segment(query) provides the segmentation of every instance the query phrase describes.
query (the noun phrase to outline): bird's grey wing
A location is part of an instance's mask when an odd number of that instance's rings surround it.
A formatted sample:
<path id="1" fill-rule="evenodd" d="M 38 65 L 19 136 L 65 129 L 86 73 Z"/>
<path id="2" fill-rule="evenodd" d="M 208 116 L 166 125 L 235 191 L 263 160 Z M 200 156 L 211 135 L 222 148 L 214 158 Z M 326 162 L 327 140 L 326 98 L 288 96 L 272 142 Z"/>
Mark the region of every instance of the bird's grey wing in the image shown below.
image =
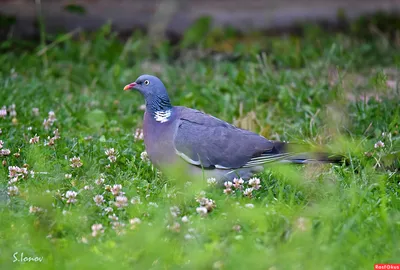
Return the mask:
<path id="1" fill-rule="evenodd" d="M 196 110 L 181 107 L 178 126 L 174 138 L 176 153 L 189 163 L 208 169 L 234 169 L 246 166 L 250 167 L 259 165 L 259 163 L 264 163 L 268 160 L 280 158 L 283 154 L 279 153 L 275 143 L 255 133 L 237 128 L 219 119 Z"/>

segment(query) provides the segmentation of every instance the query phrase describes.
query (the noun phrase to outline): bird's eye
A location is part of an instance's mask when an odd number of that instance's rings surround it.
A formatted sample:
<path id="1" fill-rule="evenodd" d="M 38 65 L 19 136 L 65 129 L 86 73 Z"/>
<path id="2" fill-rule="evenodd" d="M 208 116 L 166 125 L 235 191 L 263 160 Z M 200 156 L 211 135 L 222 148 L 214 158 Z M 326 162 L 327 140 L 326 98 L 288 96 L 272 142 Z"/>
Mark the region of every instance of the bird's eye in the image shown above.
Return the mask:
<path id="1" fill-rule="evenodd" d="M 145 80 L 144 83 L 145 85 L 149 85 L 150 84 L 149 80 Z"/>

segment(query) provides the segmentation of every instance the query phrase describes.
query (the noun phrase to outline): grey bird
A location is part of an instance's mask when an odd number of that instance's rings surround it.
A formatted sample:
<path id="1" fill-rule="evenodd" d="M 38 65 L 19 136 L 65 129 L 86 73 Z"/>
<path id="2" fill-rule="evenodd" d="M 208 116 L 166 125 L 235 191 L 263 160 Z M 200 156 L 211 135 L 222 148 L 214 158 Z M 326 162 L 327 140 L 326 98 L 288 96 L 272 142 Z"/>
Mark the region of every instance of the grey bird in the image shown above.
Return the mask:
<path id="1" fill-rule="evenodd" d="M 338 162 L 338 157 L 330 158 L 324 154 L 320 154 L 310 159 L 311 154 L 298 154 L 288 151 L 288 143 L 273 141 L 250 131 L 238 128 L 217 118 L 194 109 L 178 106 L 172 106 L 166 88 L 160 79 L 151 75 L 142 75 L 135 81 L 125 86 L 124 90 L 136 89 L 144 96 L 146 108 L 144 115 L 143 129 L 144 141 L 148 156 L 152 163 L 163 172 L 178 162 L 185 164 L 185 169 L 187 174 L 208 178 L 212 177 L 221 182 L 240 177 L 245 180 L 262 171 L 264 165 L 271 162 L 280 161 L 295 163 L 306 163 L 310 161 Z"/>

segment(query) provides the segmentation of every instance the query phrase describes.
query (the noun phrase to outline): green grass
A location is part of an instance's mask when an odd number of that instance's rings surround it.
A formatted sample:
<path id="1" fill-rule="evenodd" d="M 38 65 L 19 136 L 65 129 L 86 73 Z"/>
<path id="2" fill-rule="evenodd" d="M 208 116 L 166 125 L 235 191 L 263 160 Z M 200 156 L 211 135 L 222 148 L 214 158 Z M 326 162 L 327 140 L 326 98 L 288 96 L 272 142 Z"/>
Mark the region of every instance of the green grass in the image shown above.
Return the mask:
<path id="1" fill-rule="evenodd" d="M 399 86 L 400 48 L 381 36 L 370 39 L 358 39 L 342 34 L 327 34 L 311 27 L 302 38 L 292 37 L 287 38 L 252 36 L 244 43 L 239 36 L 225 44 L 210 34 L 201 44 L 202 51 L 216 50 L 220 55 L 198 56 L 198 50 L 182 49 L 166 44 L 150 47 L 146 37 L 136 34 L 123 43 L 106 27 L 94 34 L 80 33 L 76 40 L 65 34 L 55 38 L 52 43 L 38 47 L 20 46 L 10 51 L 10 41 L 3 42 L 0 58 L 0 107 L 15 105 L 17 115 L 0 118 L 0 140 L 4 141 L 3 149 L 11 149 L 11 155 L 0 158 L 4 166 L 0 166 L 0 269 L 205 269 L 372 269 L 374 263 L 400 263 L 400 179 L 399 172 L 400 126 Z M 274 166 L 259 175 L 262 187 L 249 198 L 239 191 L 227 196 L 220 187 L 208 187 L 205 182 L 195 183 L 187 176 L 183 182 L 165 178 L 140 157 L 144 147 L 143 142 L 134 138 L 135 129 L 141 127 L 143 112 L 138 108 L 144 102 L 140 94 L 123 92 L 122 88 L 143 73 L 157 74 L 167 85 L 173 104 L 195 108 L 263 134 L 269 138 L 299 142 L 346 155 L 350 164 L 339 166 Z M 20 191 L 17 196 L 7 196 L 9 166 L 25 166 L 36 173 L 14 183 Z M 103 185 L 121 184 L 129 205 L 118 210 L 114 204 L 115 198 Z M 196 199 L 201 190 L 206 191 L 204 196 L 215 201 L 216 207 L 204 217 L 195 211 L 199 204 Z M 107 206 L 111 207 L 121 223 L 126 225 L 119 235 L 104 210 Z M 13 262 L 15 252 L 32 257 L 44 257 L 42 262 Z M 119 152 L 116 163 L 110 163 L 104 151 L 112 147 Z M 56 119 L 47 131 L 42 124 L 50 111 L 54 111 Z M 76 203 L 68 204 L 62 196 L 68 191 L 77 191 Z M 92 224 L 102 224 L 105 232 L 95 237 L 91 237 Z M 81 168 L 71 168 L 69 159 L 78 155 L 83 163 Z M 52 145 L 45 145 L 57 127 L 61 137 Z M 102 193 L 105 203 L 96 207 L 93 197 Z M 29 140 L 36 134 L 41 137 L 39 143 L 30 145 Z M 137 217 L 142 222 L 132 228 L 128 220 Z M 42 208 L 41 212 L 29 213 L 30 205 Z M 105 182 L 100 185 L 94 183 L 102 174 Z M 173 215 L 169 209 L 175 205 L 180 213 Z M 382 148 L 373 148 L 379 140 L 386 145 Z M 39 116 L 32 115 L 32 108 L 39 108 Z M 131 198 L 140 199 L 140 203 L 131 204 Z M 65 174 L 72 174 L 72 179 L 65 178 Z M 190 222 L 181 221 L 184 215 Z"/>

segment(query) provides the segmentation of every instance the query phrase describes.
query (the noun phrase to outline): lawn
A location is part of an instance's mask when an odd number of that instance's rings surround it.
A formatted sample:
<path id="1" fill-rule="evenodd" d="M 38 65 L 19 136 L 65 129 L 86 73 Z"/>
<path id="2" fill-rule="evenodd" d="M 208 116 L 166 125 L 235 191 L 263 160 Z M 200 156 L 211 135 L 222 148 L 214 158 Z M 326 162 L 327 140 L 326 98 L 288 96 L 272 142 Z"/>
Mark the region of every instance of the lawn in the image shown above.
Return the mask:
<path id="1" fill-rule="evenodd" d="M 269 37 L 251 33 L 243 37 L 216 31 L 205 36 L 193 47 L 193 34 L 189 33 L 180 44 L 154 43 L 138 32 L 122 41 L 106 26 L 95 33 L 79 33 L 72 38 L 69 34 L 42 37 L 42 44 L 8 40 L 0 44 L 0 162 L 0 269 L 357 269 L 373 269 L 375 263 L 400 263 L 400 177 L 399 173 L 400 127 L 400 42 L 380 32 L 365 37 L 352 34 L 328 33 L 314 27 L 306 28 L 302 36 Z M 166 85 L 173 104 L 199 109 L 241 127 L 255 131 L 271 139 L 294 142 L 344 155 L 348 164 L 330 165 L 273 165 L 257 176 L 262 182 L 250 192 L 245 190 L 249 185 L 230 191 L 213 184 L 211 180 L 195 181 L 188 176 L 169 180 L 146 160 L 141 132 L 144 99 L 138 93 L 122 91 L 123 87 L 145 73 L 158 75 Z"/>

